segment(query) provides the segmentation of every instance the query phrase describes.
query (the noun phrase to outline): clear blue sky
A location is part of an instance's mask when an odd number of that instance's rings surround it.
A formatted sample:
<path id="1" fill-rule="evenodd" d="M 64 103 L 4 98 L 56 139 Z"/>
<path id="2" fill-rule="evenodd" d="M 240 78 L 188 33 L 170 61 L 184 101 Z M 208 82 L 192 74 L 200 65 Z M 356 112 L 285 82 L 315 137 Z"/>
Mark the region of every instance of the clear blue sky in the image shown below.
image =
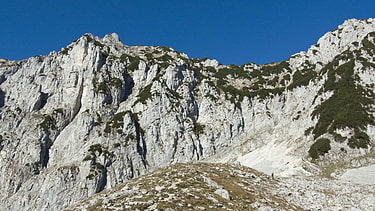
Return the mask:
<path id="1" fill-rule="evenodd" d="M 169 46 L 179 51 L 187 53 L 191 58 L 199 58 L 208 57 L 213 58 L 224 64 L 241 64 L 252 62 L 259 64 L 282 61 L 295 53 L 305 51 L 319 39 L 323 34 L 336 28 L 346 19 L 352 18 L 363 19 L 375 17 L 375 0 L 369 0 L 258 0 L 126 0 L 10 0 L 1 2 L 0 11 L 0 57 L 15 60 L 23 59 L 36 55 L 45 55 L 52 51 L 58 51 L 85 33 L 91 33 L 102 38 L 105 34 L 117 32 L 125 45 L 156 45 Z"/>

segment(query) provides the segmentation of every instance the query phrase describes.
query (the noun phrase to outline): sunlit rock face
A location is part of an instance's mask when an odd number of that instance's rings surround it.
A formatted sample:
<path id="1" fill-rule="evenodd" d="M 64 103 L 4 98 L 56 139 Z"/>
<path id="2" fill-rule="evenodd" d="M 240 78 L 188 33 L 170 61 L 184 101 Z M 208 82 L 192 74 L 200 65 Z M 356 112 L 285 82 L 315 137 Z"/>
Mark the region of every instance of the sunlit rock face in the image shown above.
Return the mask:
<path id="1" fill-rule="evenodd" d="M 193 59 L 168 47 L 152 46 L 125 46 L 114 33 L 101 38 L 86 34 L 60 51 L 19 61 L 0 60 L 0 201 L 5 210 L 57 210 L 71 205 L 87 197 L 158 168 L 175 163 L 203 160 L 218 162 L 239 162 L 267 173 L 274 172 L 282 176 L 320 174 L 335 174 L 346 168 L 363 166 L 374 163 L 374 144 L 375 130 L 374 123 L 375 43 L 375 19 L 361 20 L 346 20 L 338 29 L 326 34 L 306 52 L 299 53 L 280 63 L 261 65 L 250 63 L 239 66 L 233 65 L 227 66 L 210 59 Z"/>

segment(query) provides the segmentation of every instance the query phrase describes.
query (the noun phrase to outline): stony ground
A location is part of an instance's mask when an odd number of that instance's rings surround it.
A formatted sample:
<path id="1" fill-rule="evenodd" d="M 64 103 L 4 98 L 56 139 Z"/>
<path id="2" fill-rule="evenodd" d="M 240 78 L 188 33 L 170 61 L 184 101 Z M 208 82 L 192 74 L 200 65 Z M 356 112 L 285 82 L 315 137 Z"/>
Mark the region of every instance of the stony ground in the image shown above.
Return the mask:
<path id="1" fill-rule="evenodd" d="M 280 187 L 279 191 L 274 192 L 276 195 L 281 197 L 294 204 L 296 204 L 308 210 L 375 210 L 375 185 L 354 184 L 349 182 L 324 178 L 306 177 L 290 177 L 288 178 L 280 178 L 278 184 Z"/>
<path id="2" fill-rule="evenodd" d="M 375 210 L 375 204 L 374 185 L 366 185 L 354 184 L 340 180 L 322 179 L 311 177 L 302 177 L 274 178 L 243 166 L 224 164 L 201 163 L 177 164 L 140 177 L 91 197 L 84 201 L 65 210 L 195 210 Z"/>

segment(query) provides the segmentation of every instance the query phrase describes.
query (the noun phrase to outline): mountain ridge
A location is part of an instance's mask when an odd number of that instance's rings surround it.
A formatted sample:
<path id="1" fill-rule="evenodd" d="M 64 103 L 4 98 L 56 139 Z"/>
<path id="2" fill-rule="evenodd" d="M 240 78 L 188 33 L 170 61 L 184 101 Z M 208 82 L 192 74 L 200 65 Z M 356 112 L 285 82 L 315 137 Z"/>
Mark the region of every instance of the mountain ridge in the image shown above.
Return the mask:
<path id="1" fill-rule="evenodd" d="M 323 209 L 328 210 L 355 209 L 366 210 L 374 208 L 371 186 L 338 181 L 315 177 L 293 177 L 289 178 L 267 175 L 250 168 L 241 165 L 195 162 L 197 163 L 174 164 L 165 168 L 159 169 L 131 180 L 113 188 L 92 196 L 85 200 L 64 210 L 68 211 L 77 210 L 153 210 L 161 209 L 180 210 L 269 210 L 314 210 Z"/>
<path id="2" fill-rule="evenodd" d="M 280 63 L 261 65 L 250 63 L 242 65 L 223 65 L 212 59 L 189 59 L 187 55 L 167 47 L 155 46 L 125 46 L 115 33 L 100 38 L 87 33 L 60 51 L 20 61 L 0 60 L 0 94 L 1 128 L 3 132 L 0 137 L 1 191 L 0 200 L 7 209 L 34 210 L 61 209 L 104 190 L 153 170 L 176 163 L 203 160 L 214 162 L 238 162 L 269 174 L 274 173 L 283 176 L 316 174 L 334 178 L 341 175 L 345 169 L 375 164 L 374 143 L 375 132 L 374 117 L 375 19 L 361 20 L 346 20 L 338 29 L 326 34 L 306 52 L 299 53 Z"/>

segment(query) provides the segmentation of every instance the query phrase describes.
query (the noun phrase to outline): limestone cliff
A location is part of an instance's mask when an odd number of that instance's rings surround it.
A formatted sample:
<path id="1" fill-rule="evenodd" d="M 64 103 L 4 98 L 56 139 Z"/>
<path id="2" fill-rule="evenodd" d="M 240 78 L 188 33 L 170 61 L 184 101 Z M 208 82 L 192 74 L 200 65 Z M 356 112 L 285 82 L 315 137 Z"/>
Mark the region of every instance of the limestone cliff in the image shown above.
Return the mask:
<path id="1" fill-rule="evenodd" d="M 64 208 L 101 191 L 160 167 L 165 167 L 173 163 L 202 160 L 221 162 L 243 162 L 266 172 L 271 170 L 262 168 L 266 161 L 272 163 L 272 171 L 297 174 L 322 173 L 328 167 L 333 171 L 340 168 L 361 166 L 375 163 L 373 146 L 375 142 L 374 104 L 375 64 L 375 19 L 361 20 L 352 19 L 347 21 L 336 30 L 326 34 L 306 52 L 299 53 L 282 62 L 263 65 L 250 64 L 225 66 L 212 59 L 193 59 L 168 47 L 152 46 L 125 46 L 114 33 L 101 38 L 86 34 L 60 51 L 19 61 L 0 60 L 0 202 L 5 210 L 54 210 Z M 269 150 L 281 156 L 261 159 Z"/>

